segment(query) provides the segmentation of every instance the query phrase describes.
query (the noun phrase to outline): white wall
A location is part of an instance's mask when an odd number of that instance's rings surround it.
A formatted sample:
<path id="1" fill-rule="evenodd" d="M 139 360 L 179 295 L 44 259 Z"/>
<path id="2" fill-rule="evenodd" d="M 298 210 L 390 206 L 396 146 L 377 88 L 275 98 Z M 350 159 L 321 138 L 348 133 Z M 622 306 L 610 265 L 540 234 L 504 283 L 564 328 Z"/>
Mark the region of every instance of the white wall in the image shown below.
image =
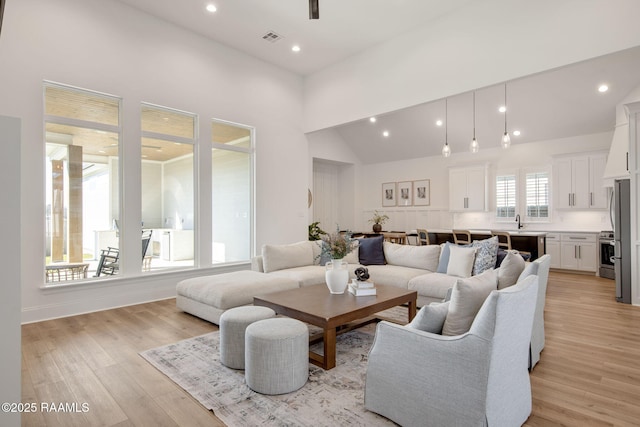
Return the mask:
<path id="1" fill-rule="evenodd" d="M 22 258 L 29 261 L 22 269 L 23 321 L 32 321 L 173 296 L 176 282 L 183 277 L 202 275 L 203 271 L 139 277 L 139 265 L 122 263 L 122 270 L 133 277 L 102 281 L 98 284 L 57 290 L 43 290 L 44 268 L 44 195 L 42 81 L 46 79 L 123 97 L 123 139 L 121 161 L 125 172 L 122 199 L 127 209 L 121 221 L 121 250 L 131 253 L 139 251 L 139 230 L 141 218 L 140 103 L 147 102 L 196 113 L 200 116 L 199 134 L 201 155 L 197 169 L 206 196 L 198 202 L 203 221 L 210 212 L 210 166 L 211 117 L 256 126 L 256 244 L 290 242 L 307 238 L 307 180 L 290 178 L 308 176 L 307 145 L 301 129 L 302 81 L 300 77 L 142 13 L 116 1 L 82 0 L 21 0 L 7 3 L 0 43 L 0 114 L 18 117 L 23 120 L 22 169 L 19 186 L 6 190 L 11 203 L 17 203 L 22 194 Z M 200 242 L 201 266 L 211 265 L 211 248 Z M 211 220 L 197 223 L 202 234 L 211 234 Z"/>
<path id="2" fill-rule="evenodd" d="M 475 155 L 467 151 L 455 152 L 447 159 L 440 156 L 420 158 L 403 161 L 364 165 L 360 184 L 363 189 L 362 205 L 358 207 L 360 214 L 360 220 L 355 229 L 369 229 L 371 225 L 366 222 L 374 209 L 388 213 L 391 219 L 384 229 L 408 230 L 417 228 L 492 228 L 496 226 L 493 212 L 449 214 L 449 168 L 489 164 L 489 195 L 493 192 L 493 179 L 496 170 L 546 166 L 551 166 L 554 156 L 564 154 L 608 150 L 611 140 L 612 132 L 606 132 L 597 134 L 585 135 L 525 144 L 514 144 L 507 150 L 500 148 L 481 150 Z M 381 208 L 381 187 L 383 183 L 419 180 L 430 179 L 431 203 L 429 207 L 403 207 Z M 552 213 L 552 224 L 527 224 L 527 230 L 554 230 L 597 231 L 611 229 L 607 211 L 579 212 L 556 211 Z M 515 224 L 499 224 L 501 228 L 515 228 Z"/>
<path id="3" fill-rule="evenodd" d="M 2 284 L 0 288 L 0 328 L 2 339 L 0 350 L 0 402 L 21 402 L 21 356 L 20 295 L 21 269 L 15 267 L 21 265 L 21 253 L 19 249 L 21 244 L 21 198 L 19 184 L 12 190 L 6 187 L 0 194 L 0 227 L 2 238 L 2 245 L 0 245 L 0 269 L 2 273 Z M 0 116 L 0 144 L 2 151 L 0 158 L 0 182 L 8 187 L 10 183 L 18 183 L 20 176 L 20 159 L 21 121 L 16 118 Z M 5 413 L 3 410 L 0 414 L 0 425 L 9 427 L 20 426 L 20 413 Z"/>
<path id="4" fill-rule="evenodd" d="M 360 216 L 357 209 L 361 204 L 362 197 L 361 176 L 362 170 L 361 163 L 357 156 L 334 129 L 329 129 L 306 134 L 309 150 L 310 171 L 313 171 L 313 164 L 314 160 L 337 165 L 340 190 L 335 196 L 335 201 L 337 205 L 337 221 L 341 229 L 348 229 L 353 230 L 357 229 Z M 319 224 L 326 231 L 334 231 L 335 224 Z M 309 187 L 313 188 L 313 175 L 309 174 Z M 313 212 L 313 205 L 309 211 Z M 313 218 L 312 212 L 309 218 Z"/>
<path id="5" fill-rule="evenodd" d="M 632 47 L 640 44 L 640 28 L 637 24 L 637 18 L 640 14 L 640 2 L 633 0 L 485 0 L 467 2 L 465 7 L 439 19 L 311 75 L 305 79 L 304 130 L 309 132 L 423 103 Z"/>

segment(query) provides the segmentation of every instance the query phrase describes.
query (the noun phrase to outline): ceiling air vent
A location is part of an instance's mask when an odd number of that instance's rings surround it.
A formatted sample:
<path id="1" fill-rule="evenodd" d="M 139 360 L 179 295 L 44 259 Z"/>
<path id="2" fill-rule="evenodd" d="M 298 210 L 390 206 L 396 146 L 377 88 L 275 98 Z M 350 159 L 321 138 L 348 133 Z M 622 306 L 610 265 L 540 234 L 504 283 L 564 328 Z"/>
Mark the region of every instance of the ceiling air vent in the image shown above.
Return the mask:
<path id="1" fill-rule="evenodd" d="M 265 40 L 269 42 L 274 43 L 282 39 L 282 36 L 281 36 L 273 31 L 270 31 L 261 37 Z"/>

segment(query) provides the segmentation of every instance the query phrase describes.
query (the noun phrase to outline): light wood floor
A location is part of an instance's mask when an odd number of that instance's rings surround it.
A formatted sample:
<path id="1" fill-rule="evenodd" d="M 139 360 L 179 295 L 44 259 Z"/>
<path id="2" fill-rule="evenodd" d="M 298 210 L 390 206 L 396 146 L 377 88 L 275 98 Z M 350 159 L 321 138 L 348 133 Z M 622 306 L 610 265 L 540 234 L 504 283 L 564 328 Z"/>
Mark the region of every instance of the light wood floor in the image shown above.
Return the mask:
<path id="1" fill-rule="evenodd" d="M 167 300 L 23 326 L 22 402 L 77 403 L 88 403 L 89 411 L 85 413 L 24 413 L 22 419 L 22 426 L 216 426 L 224 424 L 180 388 L 140 357 L 137 352 L 216 330 L 216 326 L 181 312 L 175 308 L 175 300 Z M 531 426 L 640 426 L 640 308 L 616 303 L 614 299 L 614 281 L 587 276 L 552 272 L 548 287 L 546 307 L 546 346 L 541 359 L 531 375 L 533 395 L 533 412 L 526 425 Z"/>

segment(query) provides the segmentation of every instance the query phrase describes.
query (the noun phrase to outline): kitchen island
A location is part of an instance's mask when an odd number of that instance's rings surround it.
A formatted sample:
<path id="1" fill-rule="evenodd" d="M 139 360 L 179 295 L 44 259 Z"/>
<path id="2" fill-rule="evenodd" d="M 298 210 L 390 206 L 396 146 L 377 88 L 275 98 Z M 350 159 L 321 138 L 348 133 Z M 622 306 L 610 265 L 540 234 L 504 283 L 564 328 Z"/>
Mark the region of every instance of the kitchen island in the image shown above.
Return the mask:
<path id="1" fill-rule="evenodd" d="M 532 231 L 495 230 L 498 231 L 504 231 L 510 233 L 512 248 L 514 249 L 531 253 L 531 261 L 535 260 L 546 253 L 546 232 Z M 431 244 L 440 244 L 448 241 L 453 243 L 453 234 L 451 230 L 428 230 L 429 238 Z M 472 240 L 483 240 L 491 237 L 491 230 L 476 230 L 470 229 Z"/>

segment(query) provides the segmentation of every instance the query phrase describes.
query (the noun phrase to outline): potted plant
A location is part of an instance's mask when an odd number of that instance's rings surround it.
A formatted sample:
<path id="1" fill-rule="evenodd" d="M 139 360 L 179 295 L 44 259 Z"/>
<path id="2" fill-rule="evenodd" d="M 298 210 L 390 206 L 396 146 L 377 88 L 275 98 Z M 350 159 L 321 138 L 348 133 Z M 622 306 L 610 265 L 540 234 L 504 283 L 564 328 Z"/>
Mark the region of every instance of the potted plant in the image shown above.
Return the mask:
<path id="1" fill-rule="evenodd" d="M 357 245 L 356 240 L 352 238 L 350 232 L 340 232 L 338 227 L 335 233 L 322 235 L 322 255 L 332 259 L 325 264 L 325 279 L 329 289 L 332 294 L 340 294 L 344 293 L 348 285 L 349 279 L 348 263 L 344 259 Z"/>
<path id="2" fill-rule="evenodd" d="M 317 221 L 312 223 L 308 226 L 308 239 L 311 241 L 317 241 L 322 239 L 322 236 L 327 234 L 326 232 L 319 227 L 319 222 Z"/>
<path id="3" fill-rule="evenodd" d="M 382 225 L 388 220 L 389 220 L 389 216 L 385 214 L 381 214 L 376 210 L 375 209 L 373 216 L 368 222 L 373 223 L 373 230 L 375 233 L 379 233 L 382 229 Z"/>

